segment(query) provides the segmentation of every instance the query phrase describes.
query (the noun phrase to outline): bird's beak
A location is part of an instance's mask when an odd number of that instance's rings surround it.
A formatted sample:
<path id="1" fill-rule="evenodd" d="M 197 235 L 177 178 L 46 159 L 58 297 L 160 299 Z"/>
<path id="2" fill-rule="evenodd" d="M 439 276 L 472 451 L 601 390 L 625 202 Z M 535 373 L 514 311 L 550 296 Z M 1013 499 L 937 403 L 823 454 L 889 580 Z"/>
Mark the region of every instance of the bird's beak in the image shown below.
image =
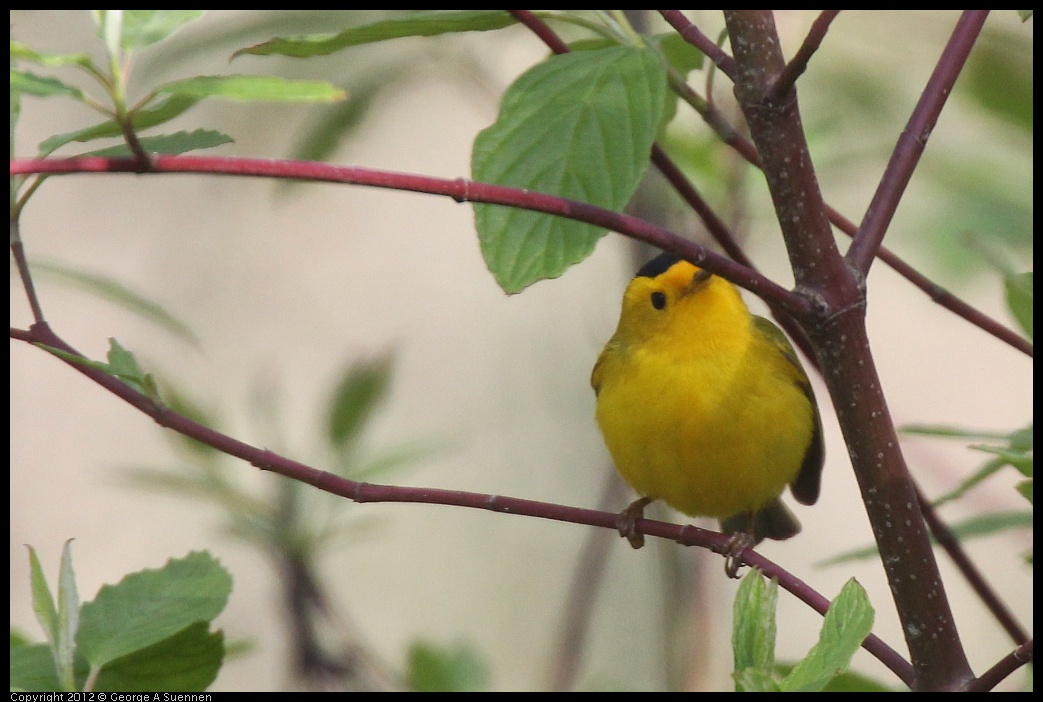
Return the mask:
<path id="1" fill-rule="evenodd" d="M 693 275 L 692 279 L 686 287 L 682 291 L 682 296 L 686 296 L 694 292 L 708 281 L 713 275 L 710 271 L 703 269 L 698 269 Z"/>

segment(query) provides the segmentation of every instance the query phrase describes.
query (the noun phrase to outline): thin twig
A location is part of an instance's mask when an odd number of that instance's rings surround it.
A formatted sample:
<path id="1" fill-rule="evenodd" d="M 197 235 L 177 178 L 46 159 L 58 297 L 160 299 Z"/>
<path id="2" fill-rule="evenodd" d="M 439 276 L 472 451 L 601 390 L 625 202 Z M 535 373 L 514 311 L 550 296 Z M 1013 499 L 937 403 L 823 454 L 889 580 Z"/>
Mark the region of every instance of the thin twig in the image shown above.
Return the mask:
<path id="1" fill-rule="evenodd" d="M 867 276 L 870 268 L 900 201 L 922 155 L 932 131 L 988 15 L 989 10 L 965 10 L 956 25 L 894 149 L 875 193 L 846 256 L 850 264 Z"/>
<path id="2" fill-rule="evenodd" d="M 788 62 L 783 71 L 776 80 L 769 94 L 769 100 L 776 101 L 782 99 L 782 96 L 792 88 L 797 78 L 806 70 L 808 62 L 823 40 L 833 19 L 839 14 L 840 10 L 823 10 L 813 23 L 801 46 L 792 59 Z"/>
<path id="3" fill-rule="evenodd" d="M 1016 644 L 1024 644 L 1029 640 L 1029 636 L 1011 612 L 988 583 L 981 572 L 970 559 L 959 540 L 942 520 L 938 516 L 934 508 L 921 492 L 917 489 L 921 510 L 933 537 L 953 561 L 965 579 L 984 604 Z"/>
<path id="4" fill-rule="evenodd" d="M 593 526 L 617 530 L 618 513 L 581 508 L 526 499 L 446 489 L 361 483 L 293 460 L 266 449 L 260 449 L 197 422 L 153 400 L 117 378 L 94 368 L 63 359 L 61 361 L 149 416 L 161 426 L 201 442 L 231 456 L 239 458 L 262 470 L 268 471 L 305 483 L 323 491 L 360 503 L 385 502 L 435 504 L 470 508 Z M 641 533 L 719 552 L 726 548 L 729 539 L 726 535 L 692 526 L 672 524 L 650 519 L 639 519 L 634 525 Z M 782 587 L 820 613 L 828 608 L 829 600 L 782 567 L 748 548 L 742 555 L 743 563 L 759 568 L 769 577 L 776 577 Z M 874 635 L 870 635 L 861 645 L 908 685 L 912 679 L 912 669 L 900 654 Z M 43 323 L 34 325 L 28 330 L 9 328 L 10 338 L 35 344 L 41 343 L 75 355 L 81 355 Z"/>

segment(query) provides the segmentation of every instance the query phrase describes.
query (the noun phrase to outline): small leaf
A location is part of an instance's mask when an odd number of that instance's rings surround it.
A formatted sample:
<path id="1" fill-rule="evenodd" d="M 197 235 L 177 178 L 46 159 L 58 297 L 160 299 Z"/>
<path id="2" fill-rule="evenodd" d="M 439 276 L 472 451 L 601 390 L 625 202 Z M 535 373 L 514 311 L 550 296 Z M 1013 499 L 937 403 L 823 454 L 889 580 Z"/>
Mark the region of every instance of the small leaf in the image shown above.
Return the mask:
<path id="1" fill-rule="evenodd" d="M 199 102 L 199 98 L 182 95 L 171 95 L 154 103 L 152 107 L 136 110 L 131 118 L 136 131 L 140 131 L 169 121 L 179 116 Z M 47 155 L 69 142 L 84 142 L 100 138 L 123 137 L 123 131 L 115 121 L 110 120 L 87 128 L 51 137 L 40 143 L 39 148 L 42 154 Z"/>
<path id="2" fill-rule="evenodd" d="M 58 611 L 60 626 L 57 664 L 59 677 L 66 689 L 75 689 L 75 638 L 78 627 L 80 604 L 75 578 L 75 571 L 72 565 L 71 539 L 66 541 L 63 547 L 59 577 L 58 600 Z"/>
<path id="3" fill-rule="evenodd" d="M 200 340 L 187 324 L 178 319 L 161 305 L 132 290 L 121 283 L 107 276 L 88 272 L 51 261 L 36 261 L 31 264 L 31 269 L 49 276 L 53 276 L 62 282 L 86 291 L 101 299 L 114 303 L 144 319 L 153 323 L 175 336 L 197 347 L 200 347 Z"/>
<path id="4" fill-rule="evenodd" d="M 407 676 L 410 689 L 419 692 L 483 692 L 488 690 L 489 682 L 488 667 L 473 648 L 463 644 L 441 647 L 429 643 L 417 642 L 410 647 Z"/>
<path id="5" fill-rule="evenodd" d="M 1016 319 L 1028 338 L 1033 338 L 1033 272 L 1018 274 L 1013 274 L 1006 276 L 1005 281 L 1007 306 L 1011 313 Z"/>
<path id="6" fill-rule="evenodd" d="M 167 93 L 199 99 L 208 98 L 220 98 L 244 101 L 321 101 L 330 102 L 342 100 L 347 97 L 346 92 L 324 81 L 306 80 L 290 80 L 274 76 L 232 75 L 220 75 L 216 76 L 199 76 L 160 85 L 155 89 L 155 93 Z"/>
<path id="7" fill-rule="evenodd" d="M 1008 510 L 973 517 L 948 525 L 953 534 L 961 541 L 1005 533 L 1014 529 L 1033 528 L 1033 516 L 1031 512 Z M 818 566 L 835 565 L 843 562 L 869 559 L 878 557 L 878 551 L 875 545 L 842 553 L 829 559 L 817 563 Z"/>
<path id="8" fill-rule="evenodd" d="M 735 676 L 751 668 L 769 676 L 774 666 L 776 634 L 776 613 L 778 586 L 777 580 L 766 580 L 758 569 L 751 569 L 742 580 L 736 593 L 733 609 L 733 627 L 732 640 Z M 738 691 L 742 691 L 740 678 L 734 676 Z"/>
<path id="9" fill-rule="evenodd" d="M 202 10 L 124 10 L 123 14 L 121 44 L 124 49 L 129 50 L 139 49 L 167 38 L 186 23 L 199 19 L 206 12 Z"/>
<path id="10" fill-rule="evenodd" d="M 785 691 L 820 691 L 838 674 L 846 670 L 854 654 L 871 631 L 874 618 L 874 611 L 864 590 L 853 577 L 845 584 L 840 593 L 831 604 L 824 618 L 818 641 L 805 658 L 782 680 L 780 687 Z"/>
<path id="11" fill-rule="evenodd" d="M 232 583 L 230 574 L 207 552 L 193 552 L 181 559 L 171 559 L 162 568 L 145 570 L 125 576 L 117 585 L 104 585 L 93 601 L 83 604 L 77 641 L 80 653 L 93 667 L 98 668 L 125 656 L 162 642 L 197 622 L 209 622 L 223 610 L 227 602 Z"/>
<path id="12" fill-rule="evenodd" d="M 46 67 L 59 67 L 73 65 L 84 67 L 90 67 L 92 63 L 91 57 L 87 54 L 57 54 L 37 52 L 21 42 L 10 40 L 10 55 L 12 59 L 25 60 Z"/>
<path id="13" fill-rule="evenodd" d="M 211 130 L 198 129 L 191 132 L 182 131 L 167 135 L 160 135 L 145 137 L 139 137 L 139 142 L 146 152 L 171 155 L 181 154 L 190 151 L 217 147 L 235 141 L 226 134 Z M 123 143 L 113 146 L 87 152 L 81 155 L 116 157 L 133 155 L 127 144 Z"/>
<path id="14" fill-rule="evenodd" d="M 393 355 L 388 353 L 375 358 L 355 363 L 349 368 L 340 381 L 334 393 L 329 414 L 327 436 L 332 446 L 341 450 L 354 441 L 381 401 L 386 395 L 390 386 L 393 363 Z"/>
<path id="15" fill-rule="evenodd" d="M 60 622 L 54 598 L 47 583 L 41 564 L 35 550 L 32 546 L 27 546 L 29 553 L 32 601 L 34 611 L 38 621 L 43 629 L 51 649 L 53 658 L 56 662 L 58 646 L 60 638 Z"/>
<path id="16" fill-rule="evenodd" d="M 122 347 L 114 337 L 109 337 L 110 347 L 108 354 L 109 368 L 111 373 L 124 378 L 135 379 L 140 379 L 144 374 L 137 362 L 133 354 Z"/>
<path id="17" fill-rule="evenodd" d="M 412 12 L 402 17 L 346 29 L 336 34 L 325 34 L 278 38 L 234 52 L 233 58 L 242 54 L 265 55 L 277 54 L 301 58 L 325 55 L 353 46 L 405 37 L 420 36 L 427 37 L 448 33 L 495 30 L 514 24 L 516 20 L 504 10 L 473 10 L 469 11 L 428 11 Z"/>
<path id="18" fill-rule="evenodd" d="M 529 70 L 515 81 L 503 97 L 497 121 L 478 135 L 473 146 L 472 171 L 475 180 L 527 189 L 578 200 L 617 211 L 629 201 L 647 167 L 650 150 L 661 121 L 665 91 L 665 70 L 658 57 L 650 50 L 622 46 L 553 56 Z M 499 284 L 508 293 L 518 292 L 539 279 L 558 277 L 571 265 L 588 256 L 604 232 L 602 228 L 546 214 L 494 205 L 474 204 L 475 217 L 483 258 Z"/>
<path id="19" fill-rule="evenodd" d="M 12 92 L 33 95 L 39 97 L 66 96 L 81 100 L 85 97 L 82 90 L 51 77 L 41 77 L 26 71 L 10 69 L 10 88 Z"/>

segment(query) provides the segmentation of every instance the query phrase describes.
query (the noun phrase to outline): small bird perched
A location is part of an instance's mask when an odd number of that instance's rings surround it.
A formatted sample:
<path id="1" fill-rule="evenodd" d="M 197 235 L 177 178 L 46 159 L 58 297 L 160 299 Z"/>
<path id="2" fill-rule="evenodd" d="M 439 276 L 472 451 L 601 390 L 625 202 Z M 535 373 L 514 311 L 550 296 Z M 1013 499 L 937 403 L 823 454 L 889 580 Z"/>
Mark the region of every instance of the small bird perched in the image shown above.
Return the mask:
<path id="1" fill-rule="evenodd" d="M 733 283 L 666 252 L 643 265 L 625 291 L 619 325 L 594 365 L 591 382 L 597 397 L 596 418 L 619 474 L 642 496 L 620 514 L 619 529 L 636 549 L 644 543 L 634 524 L 647 504 L 658 498 L 687 515 L 718 518 L 723 532 L 732 536 L 726 551 L 726 573 L 735 578 L 742 550 L 766 538 L 784 540 L 800 532 L 800 523 L 779 497 L 788 483 L 797 501 L 810 506 L 818 499 L 824 451 L 821 421 L 810 382 L 789 340 L 771 321 L 751 314 Z"/>

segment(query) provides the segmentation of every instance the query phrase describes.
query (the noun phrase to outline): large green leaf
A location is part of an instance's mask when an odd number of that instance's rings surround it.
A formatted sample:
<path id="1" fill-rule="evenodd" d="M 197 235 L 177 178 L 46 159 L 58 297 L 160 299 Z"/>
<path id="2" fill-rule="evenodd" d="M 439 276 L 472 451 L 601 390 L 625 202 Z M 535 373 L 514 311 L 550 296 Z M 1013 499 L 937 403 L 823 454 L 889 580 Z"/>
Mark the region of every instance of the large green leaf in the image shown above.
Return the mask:
<path id="1" fill-rule="evenodd" d="M 231 589 L 231 575 L 208 553 L 194 552 L 181 559 L 171 560 L 162 568 L 142 571 L 125 576 L 117 585 L 104 585 L 93 601 L 83 605 L 77 639 L 78 651 L 96 668 L 166 640 L 197 622 L 209 622 L 223 610 Z"/>
<path id="2" fill-rule="evenodd" d="M 664 67 L 653 51 L 619 46 L 600 50 L 577 52 L 551 57 L 520 76 L 504 95 L 496 122 L 476 137 L 472 158 L 472 173 L 475 180 L 544 192 L 619 211 L 629 201 L 647 167 L 649 153 L 662 118 L 666 84 Z M 493 205 L 475 204 L 475 216 L 483 257 L 502 289 L 512 294 L 541 279 L 556 277 L 591 253 L 597 240 L 605 233 L 602 228 L 536 212 Z"/>

